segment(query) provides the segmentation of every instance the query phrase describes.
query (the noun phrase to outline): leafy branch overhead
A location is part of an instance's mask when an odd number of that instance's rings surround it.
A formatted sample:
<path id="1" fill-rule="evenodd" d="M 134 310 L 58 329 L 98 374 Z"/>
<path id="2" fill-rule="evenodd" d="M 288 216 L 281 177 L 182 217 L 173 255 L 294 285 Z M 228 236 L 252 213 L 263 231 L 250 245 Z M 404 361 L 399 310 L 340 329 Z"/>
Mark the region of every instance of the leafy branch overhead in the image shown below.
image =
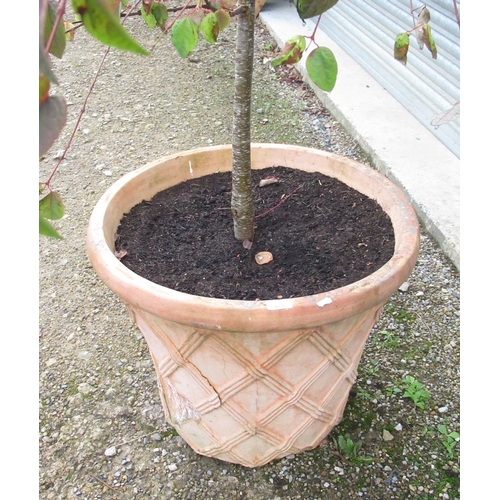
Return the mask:
<path id="1" fill-rule="evenodd" d="M 57 139 L 66 124 L 67 116 L 67 106 L 63 95 L 51 95 L 51 85 L 59 83 L 52 69 L 49 53 L 60 59 L 63 55 L 67 39 L 72 41 L 74 34 L 71 24 L 69 32 L 65 33 L 66 24 L 63 19 L 65 12 L 65 1 L 55 0 L 39 0 L 40 35 L 39 40 L 39 156 L 43 157 Z M 108 46 L 144 55 L 149 53 L 130 36 L 119 21 L 120 0 L 72 0 L 73 9 L 87 31 L 97 39 Z M 62 238 L 48 221 L 59 219 L 64 216 L 64 206 L 59 194 L 51 189 L 50 182 L 59 165 L 58 164 L 47 181 L 39 184 L 39 194 L 48 189 L 48 193 L 39 200 L 39 234 L 55 238 Z"/>
<path id="2" fill-rule="evenodd" d="M 107 46 L 131 52 L 140 55 L 150 55 L 148 51 L 123 28 L 123 23 L 130 15 L 141 16 L 148 27 L 161 29 L 162 34 L 170 32 L 172 44 L 182 58 L 186 58 L 197 46 L 201 37 L 212 44 L 217 42 L 220 33 L 229 26 L 231 19 L 238 17 L 239 21 L 251 19 L 255 0 L 183 0 L 172 8 L 167 8 L 168 0 L 134 0 L 134 4 L 128 0 L 55 0 L 39 0 L 39 156 L 43 157 L 56 141 L 66 124 L 67 116 L 66 102 L 63 96 L 54 94 L 52 90 L 58 83 L 51 64 L 51 57 L 62 58 L 67 42 L 73 40 L 76 30 L 82 26 L 95 38 Z M 317 18 L 313 33 L 309 36 L 298 35 L 287 40 L 280 53 L 270 63 L 274 67 L 299 63 L 306 52 L 305 68 L 312 82 L 320 89 L 328 92 L 333 89 L 337 81 L 338 65 L 335 56 L 329 48 L 318 45 L 315 38 L 322 14 L 337 4 L 339 0 L 293 0 L 299 19 Z M 52 237 L 61 237 L 47 221 L 61 218 L 64 214 L 64 207 L 59 195 L 51 187 L 51 182 L 71 143 L 85 109 L 84 104 L 72 134 L 64 151 L 48 179 L 39 185 L 39 205 L 40 233 Z M 437 58 L 437 49 L 432 35 L 429 10 L 424 6 L 421 10 L 414 29 L 397 35 L 394 47 L 394 57 L 406 65 L 410 34 L 415 31 L 420 48 L 427 47 L 433 58 Z M 72 4 L 75 18 L 72 24 L 64 19 L 68 3 Z M 241 66 L 243 52 L 237 52 L 236 67 Z M 445 120 L 458 113 L 458 108 L 439 120 Z M 244 65 L 251 66 L 251 57 Z M 248 33 L 253 34 L 253 24 Z"/>
<path id="3" fill-rule="evenodd" d="M 210 4 L 210 9 L 198 7 L 186 16 L 176 20 L 172 27 L 172 42 L 181 57 L 185 58 L 195 49 L 199 41 L 199 32 L 209 43 L 215 43 L 219 33 L 229 25 L 230 19 L 240 7 L 230 13 L 230 9 L 236 4 L 233 0 L 216 0 Z M 327 91 L 333 90 L 336 82 L 338 70 L 337 62 L 331 50 L 326 47 L 316 47 L 308 56 L 306 60 L 306 69 L 312 81 L 321 89 Z M 306 49 L 306 38 L 309 38 L 312 43 L 316 43 L 314 39 L 315 29 L 311 38 L 299 35 L 293 37 L 286 42 L 280 54 L 270 62 L 273 67 L 281 65 L 290 65 L 298 63 Z M 322 14 L 336 4 L 339 0 L 295 0 L 297 11 L 301 19 L 319 16 L 316 26 L 317 29 Z M 151 23 L 147 26 L 156 27 L 151 17 Z"/>
<path id="4" fill-rule="evenodd" d="M 148 27 L 161 29 L 164 33 L 170 30 L 172 43 L 182 58 L 186 57 L 197 47 L 200 32 L 209 43 L 217 42 L 219 33 L 228 27 L 232 18 L 240 14 L 249 15 L 248 4 L 244 1 L 237 4 L 237 0 L 187 0 L 183 7 L 167 9 L 166 0 L 139 0 L 131 7 L 128 0 L 70 0 L 75 16 L 74 24 L 64 20 L 68 0 L 39 0 L 39 156 L 43 157 L 56 141 L 66 124 L 67 116 L 67 107 L 64 96 L 52 94 L 52 86 L 57 85 L 58 81 L 53 71 L 50 56 L 62 58 L 68 40 L 72 42 L 76 31 L 81 25 L 95 38 L 105 45 L 141 55 L 149 55 L 149 51 L 129 35 L 121 22 L 130 15 L 140 15 Z M 39 184 L 39 232 L 44 235 L 57 238 L 61 237 L 48 221 L 59 219 L 64 216 L 64 205 L 58 193 L 52 190 L 51 181 L 71 143 L 73 135 L 48 180 Z M 337 64 L 334 56 L 328 48 L 317 47 L 307 56 L 306 67 L 312 80 L 319 88 L 328 91 L 333 90 L 337 75 Z M 301 19 L 318 16 L 336 4 L 338 0 L 295 0 L 296 9 Z M 300 60 L 306 48 L 306 37 L 298 36 L 285 46 L 282 56 L 273 61 L 273 66 L 284 64 L 294 64 Z M 314 44 L 314 34 L 308 39 Z M 169 22 L 170 14 L 174 19 Z M 137 12 L 131 10 L 139 8 Z"/>

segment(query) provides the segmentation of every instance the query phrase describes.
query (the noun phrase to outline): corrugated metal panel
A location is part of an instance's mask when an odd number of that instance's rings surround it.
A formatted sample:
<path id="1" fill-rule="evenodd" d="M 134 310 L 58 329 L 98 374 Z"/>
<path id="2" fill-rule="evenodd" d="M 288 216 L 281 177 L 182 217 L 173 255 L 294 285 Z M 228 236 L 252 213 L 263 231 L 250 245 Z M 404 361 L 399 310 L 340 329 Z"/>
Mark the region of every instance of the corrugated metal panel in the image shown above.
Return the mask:
<path id="1" fill-rule="evenodd" d="M 393 48 L 396 35 L 413 27 L 413 19 L 411 13 L 410 0 L 340 0 L 336 6 L 322 16 L 321 29 L 359 63 L 405 107 L 458 157 L 460 156 L 460 123 L 459 118 L 437 128 L 430 124 L 435 116 L 449 109 L 460 100 L 460 34 L 452 0 L 437 0 L 425 2 L 431 14 L 430 24 L 438 52 L 437 59 L 433 59 L 431 53 L 425 48 L 420 51 L 416 37 L 410 36 L 410 47 L 406 66 L 393 59 Z M 413 0 L 414 8 L 423 5 Z M 460 2 L 456 1 L 459 11 Z"/>

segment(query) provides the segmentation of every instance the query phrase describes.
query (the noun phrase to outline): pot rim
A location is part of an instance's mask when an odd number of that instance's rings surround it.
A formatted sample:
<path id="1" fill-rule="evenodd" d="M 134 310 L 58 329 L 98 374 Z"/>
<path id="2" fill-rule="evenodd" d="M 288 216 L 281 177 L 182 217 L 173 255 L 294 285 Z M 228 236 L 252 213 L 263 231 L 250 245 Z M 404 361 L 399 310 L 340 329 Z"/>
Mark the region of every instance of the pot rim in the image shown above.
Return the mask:
<path id="1" fill-rule="evenodd" d="M 156 284 L 128 269 L 114 254 L 114 233 L 125 212 L 118 214 L 111 204 L 119 197 L 124 187 L 128 183 L 167 161 L 210 152 L 220 154 L 231 154 L 231 145 L 203 147 L 172 154 L 147 164 L 125 175 L 110 186 L 98 201 L 91 215 L 87 232 L 87 252 L 92 265 L 102 281 L 127 304 L 172 321 L 212 330 L 241 331 L 254 332 L 276 330 L 281 331 L 297 328 L 310 328 L 351 316 L 369 308 L 384 304 L 392 294 L 408 277 L 416 262 L 419 246 L 419 223 L 411 203 L 399 188 L 380 173 L 365 165 L 330 152 L 300 146 L 252 143 L 252 152 L 277 150 L 287 154 L 306 153 L 316 155 L 318 159 L 330 158 L 342 163 L 342 168 L 347 170 L 356 169 L 357 175 L 371 178 L 377 185 L 376 190 L 385 200 L 390 199 L 394 204 L 395 213 L 391 214 L 383 207 L 393 222 L 397 219 L 402 221 L 403 228 L 400 234 L 396 234 L 395 250 L 391 259 L 379 269 L 365 278 L 340 288 L 302 297 L 255 301 L 233 300 L 192 295 Z M 104 228 L 110 216 L 114 222 L 113 235 Z"/>

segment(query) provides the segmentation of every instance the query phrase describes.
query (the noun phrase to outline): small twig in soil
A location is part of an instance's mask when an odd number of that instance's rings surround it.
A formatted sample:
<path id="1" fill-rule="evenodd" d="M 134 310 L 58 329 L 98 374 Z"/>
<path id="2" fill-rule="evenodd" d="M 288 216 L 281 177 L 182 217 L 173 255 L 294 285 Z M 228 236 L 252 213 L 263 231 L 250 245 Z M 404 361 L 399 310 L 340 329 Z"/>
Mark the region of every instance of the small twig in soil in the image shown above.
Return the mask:
<path id="1" fill-rule="evenodd" d="M 269 213 L 277 208 L 281 205 L 289 198 L 299 189 L 304 186 L 302 185 L 301 185 L 296 188 L 289 194 L 281 200 L 278 204 L 266 211 L 262 213 L 255 216 L 255 219 L 263 216 Z"/>
<path id="2" fill-rule="evenodd" d="M 115 487 L 104 481 L 95 475 L 93 474 L 90 476 L 100 483 L 104 486 L 114 491 L 118 491 L 118 488 Z"/>
<path id="3" fill-rule="evenodd" d="M 416 313 L 416 315 L 420 320 L 421 322 L 424 326 L 429 334 L 432 336 L 432 332 L 428 325 L 424 320 L 420 314 L 418 313 Z"/>
<path id="4" fill-rule="evenodd" d="M 347 460 L 346 457 L 343 456 L 338 450 L 334 449 L 333 452 L 336 455 L 343 461 L 346 461 Z"/>

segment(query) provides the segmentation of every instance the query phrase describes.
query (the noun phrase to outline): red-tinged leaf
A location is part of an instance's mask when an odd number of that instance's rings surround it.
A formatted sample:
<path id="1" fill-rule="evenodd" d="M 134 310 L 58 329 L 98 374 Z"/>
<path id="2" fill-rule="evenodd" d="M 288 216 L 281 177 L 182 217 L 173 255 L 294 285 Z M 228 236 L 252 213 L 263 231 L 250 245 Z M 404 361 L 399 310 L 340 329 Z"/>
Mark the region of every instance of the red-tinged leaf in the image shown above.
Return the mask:
<path id="1" fill-rule="evenodd" d="M 282 65 L 290 65 L 295 64 L 299 62 L 306 47 L 306 42 L 304 37 L 299 35 L 287 40 L 280 54 L 271 60 L 271 66 L 276 67 Z"/>
<path id="2" fill-rule="evenodd" d="M 229 26 L 230 22 L 230 16 L 228 12 L 226 10 L 222 9 L 218 9 L 215 13 L 215 14 L 217 18 L 220 31 L 224 30 L 225 29 Z"/>
<path id="3" fill-rule="evenodd" d="M 189 16 L 192 21 L 199 27 L 201 23 L 205 16 L 205 12 L 201 9 L 195 9 Z"/>
<path id="4" fill-rule="evenodd" d="M 47 10 L 48 0 L 39 0 L 39 14 L 40 32 L 43 31 L 44 25 L 45 25 L 45 21 Z"/>
<path id="5" fill-rule="evenodd" d="M 151 13 L 152 3 L 153 5 L 153 0 L 142 0 L 142 7 L 141 11 L 143 9 L 145 13 L 145 15 L 147 15 Z"/>
<path id="6" fill-rule="evenodd" d="M 54 73 L 53 74 L 52 65 L 50 59 L 45 52 L 45 45 L 44 38 L 45 24 L 47 15 L 48 5 L 48 0 L 40 0 L 39 5 L 39 72 L 46 76 L 52 83 L 57 84 L 57 80 Z"/>
<path id="7" fill-rule="evenodd" d="M 62 58 L 65 49 L 66 39 L 64 28 L 64 24 L 61 19 L 55 28 L 54 27 L 57 16 L 57 3 L 51 0 L 48 4 L 45 20 L 44 41 L 46 46 L 51 34 L 54 29 L 55 33 L 51 44 L 49 50 L 51 54 L 58 58 Z"/>
<path id="8" fill-rule="evenodd" d="M 57 220 L 63 217 L 64 213 L 64 206 L 62 200 L 60 196 L 57 192 L 52 191 L 39 201 L 39 212 L 42 217 L 46 219 Z"/>
<path id="9" fill-rule="evenodd" d="M 67 111 L 66 102 L 62 96 L 54 95 L 56 96 L 49 96 L 39 107 L 39 157 L 43 156 L 49 149 L 58 137 L 66 123 Z"/>
<path id="10" fill-rule="evenodd" d="M 306 60 L 306 69 L 312 81 L 322 90 L 329 92 L 334 88 L 336 82 L 338 71 L 338 64 L 332 51 L 326 47 L 318 47 L 309 54 Z"/>
<path id="11" fill-rule="evenodd" d="M 399 61 L 406 65 L 407 59 L 407 55 L 409 47 L 409 36 L 406 32 L 404 33 L 399 33 L 396 38 L 394 46 L 394 58 Z"/>

